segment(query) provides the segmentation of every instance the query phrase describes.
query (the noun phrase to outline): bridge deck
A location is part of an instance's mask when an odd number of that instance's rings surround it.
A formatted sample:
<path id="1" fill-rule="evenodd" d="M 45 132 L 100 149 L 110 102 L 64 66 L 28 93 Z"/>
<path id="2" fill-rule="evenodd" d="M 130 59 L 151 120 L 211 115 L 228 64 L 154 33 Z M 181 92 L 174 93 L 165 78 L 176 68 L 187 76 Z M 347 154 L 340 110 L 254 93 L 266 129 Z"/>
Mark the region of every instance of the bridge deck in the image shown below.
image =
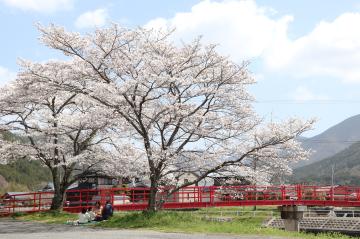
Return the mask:
<path id="1" fill-rule="evenodd" d="M 159 188 L 157 195 L 157 201 L 162 202 L 163 208 L 168 209 L 195 208 L 208 207 L 231 206 L 278 205 L 297 205 L 320 206 L 360 207 L 360 187 L 340 186 L 335 187 L 327 186 L 287 185 L 285 186 L 234 186 L 186 187 L 171 195 L 168 195 L 170 188 Z M 70 190 L 66 191 L 66 197 L 64 201 L 64 210 L 71 212 L 79 212 L 81 208 L 93 206 L 98 201 L 103 204 L 109 200 L 114 206 L 115 210 L 141 210 L 146 209 L 149 196 L 149 188 L 112 188 L 110 189 Z M 0 215 L 8 215 L 17 212 L 31 212 L 49 210 L 53 196 L 53 192 L 32 192 L 10 195 L 8 195 L 0 199 Z"/>

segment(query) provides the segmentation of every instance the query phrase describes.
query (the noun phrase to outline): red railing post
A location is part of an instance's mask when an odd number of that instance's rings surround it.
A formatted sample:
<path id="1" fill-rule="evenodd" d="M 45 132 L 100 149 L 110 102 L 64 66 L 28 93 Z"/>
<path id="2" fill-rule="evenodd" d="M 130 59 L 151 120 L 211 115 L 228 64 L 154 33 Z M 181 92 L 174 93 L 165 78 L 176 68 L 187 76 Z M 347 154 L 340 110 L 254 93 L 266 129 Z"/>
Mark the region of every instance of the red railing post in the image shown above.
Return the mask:
<path id="1" fill-rule="evenodd" d="M 110 189 L 110 194 L 111 204 L 114 205 L 114 190 L 112 189 Z M 123 199 L 124 201 L 124 198 Z"/>
<path id="2" fill-rule="evenodd" d="M 105 205 L 106 201 L 106 192 L 104 190 L 100 190 L 102 196 L 101 197 L 102 201 L 102 205 Z"/>
<path id="3" fill-rule="evenodd" d="M 302 185 L 297 185 L 297 200 L 302 200 Z"/>
<path id="4" fill-rule="evenodd" d="M 214 186 L 210 186 L 210 201 L 209 199 L 211 206 L 214 202 Z"/>
<path id="5" fill-rule="evenodd" d="M 285 200 L 286 198 L 285 186 L 283 184 L 281 187 L 281 194 L 282 200 Z"/>
<path id="6" fill-rule="evenodd" d="M 39 206 L 39 211 L 41 211 L 41 197 L 42 193 L 40 191 L 39 196 L 38 202 Z"/>
<path id="7" fill-rule="evenodd" d="M 79 198 L 80 196 L 79 200 L 79 204 L 80 208 L 82 207 L 82 190 L 79 190 Z M 81 210 L 82 209 L 80 209 L 80 210 Z"/>
<path id="8" fill-rule="evenodd" d="M 33 210 L 35 210 L 36 204 L 36 193 L 33 193 Z"/>
<path id="9" fill-rule="evenodd" d="M 13 196 L 13 201 L 12 205 L 13 213 L 15 213 L 16 201 L 15 203 L 16 199 L 16 195 Z"/>
<path id="10" fill-rule="evenodd" d="M 134 195 L 134 189 L 132 189 L 131 192 L 131 196 L 132 200 L 131 200 L 133 204 L 135 202 Z"/>
<path id="11" fill-rule="evenodd" d="M 198 187 L 198 202 L 202 202 L 202 190 L 201 189 L 203 188 Z"/>

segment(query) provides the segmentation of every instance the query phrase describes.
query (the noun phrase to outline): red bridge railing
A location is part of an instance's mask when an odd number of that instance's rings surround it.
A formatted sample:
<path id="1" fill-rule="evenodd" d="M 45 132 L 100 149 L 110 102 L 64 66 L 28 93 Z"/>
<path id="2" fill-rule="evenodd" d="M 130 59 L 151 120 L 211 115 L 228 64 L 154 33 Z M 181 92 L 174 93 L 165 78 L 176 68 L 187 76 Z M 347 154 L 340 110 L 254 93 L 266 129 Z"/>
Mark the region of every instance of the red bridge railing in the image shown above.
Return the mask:
<path id="1" fill-rule="evenodd" d="M 159 188 L 157 195 L 157 201 L 163 202 L 162 207 L 166 209 L 197 208 L 203 207 L 234 206 L 273 205 L 294 205 L 327 206 L 360 207 L 360 187 L 342 186 L 333 187 L 329 186 L 287 185 L 280 186 L 234 186 L 186 187 L 173 194 L 168 197 L 168 192 L 170 188 Z M 98 200 L 102 204 L 109 200 L 113 205 L 115 210 L 142 210 L 146 209 L 149 195 L 149 188 L 112 188 L 110 189 L 68 190 L 64 202 L 64 210 L 71 212 L 79 212 L 84 207 L 93 207 Z M 0 199 L 0 215 L 8 215 L 19 212 L 36 212 L 49 210 L 53 196 L 53 192 L 34 192 L 12 195 Z"/>

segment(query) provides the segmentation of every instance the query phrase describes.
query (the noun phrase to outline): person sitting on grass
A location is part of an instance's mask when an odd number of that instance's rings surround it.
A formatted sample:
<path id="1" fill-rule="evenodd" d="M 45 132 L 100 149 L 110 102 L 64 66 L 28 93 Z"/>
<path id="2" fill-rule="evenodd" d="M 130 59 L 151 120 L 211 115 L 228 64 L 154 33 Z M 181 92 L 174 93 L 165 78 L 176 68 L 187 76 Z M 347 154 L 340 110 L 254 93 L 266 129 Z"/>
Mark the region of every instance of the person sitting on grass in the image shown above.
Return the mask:
<path id="1" fill-rule="evenodd" d="M 102 214 L 103 208 L 98 200 L 95 205 L 95 217 L 94 221 L 101 221 L 102 219 Z"/>
<path id="2" fill-rule="evenodd" d="M 84 224 L 89 222 L 89 215 L 86 209 L 87 208 L 82 208 L 81 214 L 80 212 L 79 215 L 79 219 L 77 221 L 78 224 Z"/>
<path id="3" fill-rule="evenodd" d="M 104 208 L 102 212 L 102 220 L 106 220 L 110 218 L 112 215 L 113 217 L 113 208 L 111 203 L 109 202 L 111 201 L 107 201 Z"/>
<path id="4" fill-rule="evenodd" d="M 88 215 L 89 222 L 92 221 L 94 221 L 96 217 L 96 213 L 92 210 L 92 207 L 89 207 L 87 211 Z"/>

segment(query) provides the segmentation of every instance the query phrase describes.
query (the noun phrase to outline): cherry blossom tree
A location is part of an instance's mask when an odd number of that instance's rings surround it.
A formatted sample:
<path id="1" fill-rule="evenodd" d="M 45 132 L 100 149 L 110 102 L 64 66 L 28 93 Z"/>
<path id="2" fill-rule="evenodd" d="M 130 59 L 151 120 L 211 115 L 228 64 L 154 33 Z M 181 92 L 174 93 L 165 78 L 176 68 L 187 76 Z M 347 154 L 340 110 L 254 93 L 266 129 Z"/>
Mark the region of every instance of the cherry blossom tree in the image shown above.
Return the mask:
<path id="1" fill-rule="evenodd" d="M 72 68 L 60 62 L 51 62 L 44 64 L 32 64 L 23 62 L 23 69 L 16 80 L 0 90 L 0 129 L 15 133 L 22 140 L 12 141 L 2 140 L 0 150 L 2 163 L 7 163 L 13 160 L 26 157 L 32 160 L 39 160 L 42 164 L 50 169 L 54 186 L 54 197 L 52 201 L 51 210 L 57 210 L 62 208 L 65 190 L 74 182 L 88 173 L 92 170 L 111 170 L 112 154 L 109 150 L 105 150 L 104 144 L 110 143 L 106 131 L 110 121 L 108 115 L 98 107 L 96 101 L 92 101 L 86 98 L 81 94 L 64 91 L 54 88 L 41 79 L 51 79 L 56 78 L 59 82 L 72 76 L 68 71 Z M 97 120 L 99 116 L 102 120 Z"/>
<path id="2" fill-rule="evenodd" d="M 131 153 L 123 156 L 122 160 L 131 164 L 134 157 L 138 160 L 138 167 L 151 183 L 148 210 L 155 211 L 161 206 L 156 196 L 161 185 L 171 185 L 168 196 L 182 188 L 197 183 L 212 173 L 222 170 L 232 170 L 237 169 L 239 174 L 254 175 L 257 171 L 251 168 L 251 159 L 262 159 L 264 172 L 278 168 L 289 170 L 287 163 L 307 158 L 308 154 L 294 138 L 311 128 L 313 120 L 303 121 L 295 118 L 278 123 L 268 123 L 257 116 L 252 107 L 254 99 L 248 92 L 247 87 L 255 82 L 249 72 L 247 63 L 237 64 L 217 53 L 215 45 L 202 46 L 200 39 L 180 46 L 173 44 L 169 39 L 170 34 L 146 29 L 125 29 L 116 25 L 103 29 L 98 29 L 92 34 L 82 35 L 75 32 L 70 32 L 61 27 L 52 25 L 48 27 L 39 26 L 42 42 L 49 47 L 63 52 L 69 61 L 69 74 L 76 76 L 68 78 L 64 81 L 55 77 L 43 80 L 54 87 L 66 91 L 68 95 L 79 94 L 102 105 L 104 110 L 110 110 L 117 123 L 118 140 L 114 141 L 115 146 L 121 148 L 125 142 Z M 190 172 L 200 175 L 195 179 L 184 183 L 179 180 L 180 176 Z"/>

